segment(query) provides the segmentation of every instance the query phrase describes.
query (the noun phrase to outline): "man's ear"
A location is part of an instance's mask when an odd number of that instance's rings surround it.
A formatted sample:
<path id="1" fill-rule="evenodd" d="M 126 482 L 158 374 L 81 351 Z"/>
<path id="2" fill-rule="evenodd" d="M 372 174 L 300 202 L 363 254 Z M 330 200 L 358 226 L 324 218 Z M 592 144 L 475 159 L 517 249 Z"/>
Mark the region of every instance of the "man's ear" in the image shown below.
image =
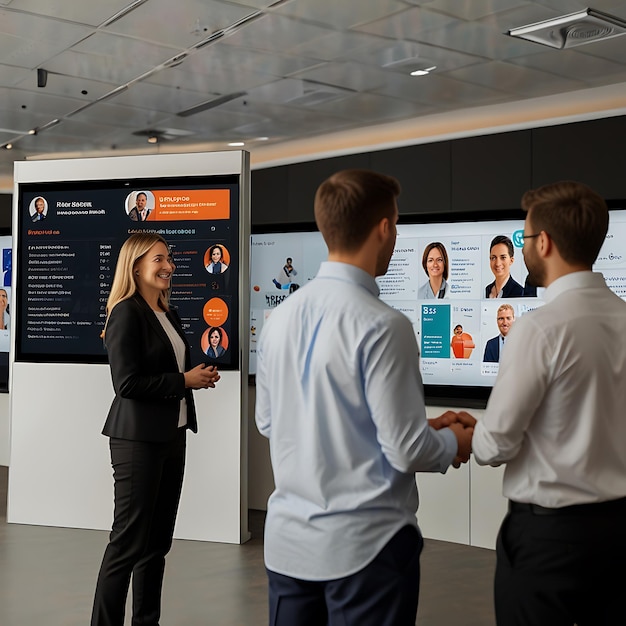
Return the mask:
<path id="1" fill-rule="evenodd" d="M 378 223 L 377 229 L 380 237 L 383 239 L 387 237 L 390 229 L 391 223 L 388 217 L 383 217 Z"/>
<path id="2" fill-rule="evenodd" d="M 548 233 L 542 230 L 539 236 L 538 249 L 539 255 L 544 258 L 554 252 L 554 243 Z"/>

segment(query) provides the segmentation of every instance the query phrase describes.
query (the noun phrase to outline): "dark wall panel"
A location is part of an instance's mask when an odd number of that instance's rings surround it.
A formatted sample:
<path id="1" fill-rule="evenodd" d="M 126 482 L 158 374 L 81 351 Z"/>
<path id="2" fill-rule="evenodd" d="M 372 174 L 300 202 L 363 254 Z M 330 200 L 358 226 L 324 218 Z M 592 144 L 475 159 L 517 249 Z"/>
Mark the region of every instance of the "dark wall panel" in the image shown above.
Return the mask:
<path id="1" fill-rule="evenodd" d="M 251 171 L 251 224 L 256 225 L 283 223 L 288 222 L 287 207 L 288 166 L 282 166 Z"/>
<path id="2" fill-rule="evenodd" d="M 0 194 L 0 228 L 5 229 L 11 229 L 12 225 L 12 194 Z"/>
<path id="3" fill-rule="evenodd" d="M 314 222 L 314 196 L 320 184 L 334 173 L 340 170 L 353 168 L 370 169 L 370 153 L 365 153 L 332 158 L 295 164 L 289 166 L 287 203 L 288 201 L 288 222 Z"/>
<path id="4" fill-rule="evenodd" d="M 527 189 L 558 180 L 571 179 L 583 181 L 608 199 L 626 198 L 626 116 L 467 138 L 312 161 L 252 172 L 252 224 L 294 223 L 313 222 L 313 197 L 319 184 L 334 172 L 347 168 L 368 168 L 398 177 L 402 186 L 399 208 L 402 214 L 496 210 L 518 207 L 522 195 Z"/>
<path id="5" fill-rule="evenodd" d="M 520 198 L 531 184 L 531 131 L 518 131 L 514 132 L 455 140 L 451 142 L 452 180 L 452 211 L 492 210 L 515 208 L 520 207 Z"/>
<path id="6" fill-rule="evenodd" d="M 451 208 L 450 141 L 419 145 L 374 152 L 371 155 L 371 169 L 397 177 L 401 185 L 402 191 L 399 201 L 399 213 L 404 214 L 412 214 L 428 212 L 448 212 Z"/>
<path id="7" fill-rule="evenodd" d="M 626 198 L 626 151 L 624 147 L 626 140 L 626 117 L 623 116 L 536 129 L 532 131 L 533 138 L 532 157 L 532 187 L 561 180 L 574 180 L 587 184 L 598 193 L 606 198 Z"/>

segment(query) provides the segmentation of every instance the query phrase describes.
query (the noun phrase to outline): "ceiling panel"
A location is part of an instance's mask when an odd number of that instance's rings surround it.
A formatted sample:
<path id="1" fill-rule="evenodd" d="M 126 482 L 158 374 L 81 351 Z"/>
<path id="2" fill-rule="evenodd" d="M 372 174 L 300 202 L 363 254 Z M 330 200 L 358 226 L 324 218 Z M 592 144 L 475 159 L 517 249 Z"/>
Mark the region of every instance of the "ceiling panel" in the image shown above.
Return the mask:
<path id="1" fill-rule="evenodd" d="M 130 37 L 103 32 L 97 32 L 72 47 L 73 51 L 97 55 L 114 59 L 119 63 L 119 59 L 141 59 L 141 63 L 151 67 L 158 66 L 181 52 L 184 48 L 156 44 Z"/>
<path id="2" fill-rule="evenodd" d="M 404 11 L 355 28 L 360 31 L 387 37 L 392 39 L 423 40 L 421 35 L 432 30 L 439 30 L 453 25 L 458 22 L 452 16 L 448 16 L 430 10 L 430 3 L 424 8 L 409 8 Z"/>
<path id="3" fill-rule="evenodd" d="M 173 89 L 169 87 L 142 82 L 131 85 L 128 89 L 116 96 L 114 100 L 115 104 L 135 108 L 149 109 L 169 114 L 174 114 L 199 104 L 207 99 L 207 94 L 183 89 Z"/>
<path id="4" fill-rule="evenodd" d="M 39 93 L 23 90 L 4 88 L 0 88 L 0 100 L 2 107 L 8 110 L 28 110 L 41 112 L 45 112 L 50 119 L 68 114 L 83 105 L 84 103 L 77 99 L 60 97 L 45 93 Z"/>
<path id="5" fill-rule="evenodd" d="M 429 9 L 440 11 L 444 13 L 464 20 L 471 21 L 478 20 L 516 8 L 533 4 L 530 0 L 432 0 L 428 5 Z M 407 0 L 408 3 L 420 5 L 420 1 Z"/>
<path id="6" fill-rule="evenodd" d="M 118 85 L 123 85 L 153 69 L 153 66 L 135 57 L 128 57 L 122 62 L 117 58 L 81 53 L 70 49 L 53 58 L 45 64 L 45 69 L 55 73 L 89 79 Z"/>
<path id="7" fill-rule="evenodd" d="M 270 75 L 274 77 L 286 76 L 295 72 L 315 66 L 321 62 L 322 57 L 299 52 L 290 54 L 271 51 L 262 51 L 248 47 L 232 45 L 232 38 L 225 38 L 212 45 L 203 48 L 185 60 L 181 70 L 211 75 L 213 71 L 232 71 L 235 75 L 232 79 L 237 80 L 238 73 L 244 71 Z M 251 45 L 255 42 L 251 40 L 246 43 Z"/>
<path id="8" fill-rule="evenodd" d="M 321 65 L 317 67 L 297 74 L 297 78 L 337 86 L 356 91 L 372 91 L 383 87 L 386 83 L 386 73 L 380 69 L 364 65 L 354 62 L 337 62 Z"/>
<path id="9" fill-rule="evenodd" d="M 201 71 L 192 69 L 200 67 L 198 63 L 194 66 L 188 65 L 186 60 L 184 69 L 180 68 L 165 69 L 150 76 L 147 81 L 173 90 L 184 89 L 199 92 L 205 94 L 223 95 L 247 90 L 272 81 L 272 75 L 247 71 L 242 69 L 238 71 L 227 66 L 223 67 L 216 66 L 212 69 L 206 68 Z"/>
<path id="10" fill-rule="evenodd" d="M 140 130 L 151 127 L 160 121 L 170 116 L 158 111 L 154 111 L 113 104 L 112 101 L 97 103 L 81 111 L 74 116 L 73 119 L 89 123 L 101 123 L 113 126 Z"/>
<path id="11" fill-rule="evenodd" d="M 31 13 L 37 15 L 47 16 L 93 26 L 99 25 L 112 15 L 117 13 L 129 4 L 129 0 L 100 0 L 96 2 L 78 2 L 74 0 L 38 0 L 9 0 L 10 9 Z"/>
<path id="12" fill-rule="evenodd" d="M 336 60 L 347 57 L 357 57 L 373 47 L 387 45 L 391 43 L 388 39 L 365 33 L 341 31 L 343 32 L 330 32 L 324 36 L 309 40 L 303 40 L 301 44 L 294 47 L 291 51 L 293 55 L 302 55 L 321 60 Z"/>
<path id="13" fill-rule="evenodd" d="M 611 77 L 615 75 L 618 82 L 626 67 L 623 63 L 617 63 L 586 54 L 582 51 L 588 46 L 582 46 L 578 48 L 559 51 L 559 54 L 552 54 L 550 48 L 542 47 L 545 51 L 525 57 L 520 57 L 510 60 L 516 65 L 545 71 L 562 76 L 583 81 L 590 81 L 597 82 L 602 81 L 606 84 L 611 83 Z M 619 38 L 623 42 L 626 56 L 626 37 Z"/>
<path id="14" fill-rule="evenodd" d="M 376 0 L 376 2 L 361 2 L 359 11 L 355 11 L 351 3 L 334 0 L 318 0 L 314 3 L 304 0 L 294 0 L 279 7 L 276 11 L 277 13 L 300 19 L 325 25 L 335 29 L 344 30 L 356 25 L 373 21 L 389 15 L 406 9 L 406 3 L 401 0 Z"/>
<path id="15" fill-rule="evenodd" d="M 71 76 L 49 73 L 48 76 L 45 91 L 41 88 L 37 87 L 37 74 L 36 70 L 28 70 L 25 77 L 15 85 L 18 89 L 36 92 L 37 103 L 40 102 L 39 98 L 40 94 L 61 96 L 84 101 L 90 101 L 100 98 L 118 86 L 111 83 L 107 83 Z"/>
<path id="16" fill-rule="evenodd" d="M 330 29 L 275 14 L 268 14 L 241 29 L 228 37 L 228 43 L 232 45 L 239 45 L 261 50 L 283 53 L 291 50 L 306 41 L 320 39 L 333 31 Z"/>
<path id="17" fill-rule="evenodd" d="M 6 10 L 0 10 L 0 58 L 4 64 L 30 68 L 36 67 L 47 59 L 81 40 L 92 32 L 90 28 L 53 19 Z"/>
<path id="18" fill-rule="evenodd" d="M 10 87 L 18 84 L 30 75 L 30 70 L 23 68 L 14 67 L 6 65 L 0 64 L 0 87 Z"/>
<path id="19" fill-rule="evenodd" d="M 586 84 L 582 81 L 565 78 L 555 74 L 517 66 L 507 62 L 494 61 L 464 68 L 446 73 L 447 77 L 462 81 L 481 85 L 494 89 L 516 94 L 520 97 L 536 97 L 548 95 L 555 91 L 564 92 L 585 88 Z"/>
<path id="20" fill-rule="evenodd" d="M 351 119 L 356 119 L 368 124 L 383 121 L 387 122 L 436 112 L 432 106 L 421 104 L 417 102 L 410 102 L 406 100 L 388 97 L 372 93 L 358 93 L 337 101 L 319 105 L 317 110 Z"/>
<path id="21" fill-rule="evenodd" d="M 515 38 L 510 37 L 494 26 L 477 22 L 456 22 L 444 28 L 425 32 L 420 37 L 420 41 L 436 46 L 453 49 L 465 53 L 483 57 L 487 59 L 497 59 L 504 60 L 527 54 L 532 54 L 536 49 L 538 44 Z"/>
<path id="22" fill-rule="evenodd" d="M 537 0 L 537 4 L 543 5 L 556 11 L 560 14 L 565 14 L 583 10 L 591 6 L 597 10 L 612 14 L 618 17 L 626 18 L 626 5 L 623 0 Z"/>
<path id="23" fill-rule="evenodd" d="M 396 71 L 407 74 L 416 69 L 423 69 L 435 65 L 438 72 L 460 68 L 465 66 L 484 62 L 484 58 L 458 52 L 432 45 L 404 40 L 385 40 L 384 44 L 373 46 L 357 55 L 349 56 L 363 63 L 392 71 Z"/>
<path id="24" fill-rule="evenodd" d="M 184 0 L 184 10 L 181 10 L 181 3 L 170 0 L 150 0 L 107 27 L 106 31 L 125 35 L 148 41 L 187 49 L 213 33 L 223 29 L 255 11 L 248 7 L 214 1 Z"/>

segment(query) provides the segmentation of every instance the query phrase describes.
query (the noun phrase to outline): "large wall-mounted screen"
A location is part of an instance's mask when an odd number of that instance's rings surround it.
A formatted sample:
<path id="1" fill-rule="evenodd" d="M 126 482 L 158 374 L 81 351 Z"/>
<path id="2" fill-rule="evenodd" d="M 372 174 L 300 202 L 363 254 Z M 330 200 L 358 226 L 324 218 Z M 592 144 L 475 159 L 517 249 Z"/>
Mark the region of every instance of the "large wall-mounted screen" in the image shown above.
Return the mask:
<path id="1" fill-rule="evenodd" d="M 396 246 L 386 275 L 377 279 L 382 299 L 408 317 L 413 325 L 420 350 L 420 367 L 428 400 L 483 404 L 497 376 L 500 349 L 505 350 L 503 339 L 517 319 L 543 304 L 542 289 L 534 289 L 528 284 L 522 251 L 524 215 L 520 210 L 497 213 L 454 215 L 442 220 L 441 216 L 418 216 L 426 222 L 399 223 Z M 254 233 L 251 238 L 251 271 L 250 372 L 254 374 L 256 363 L 256 343 L 264 321 L 279 303 L 314 277 L 327 252 L 321 233 L 311 232 Z M 603 273 L 610 289 L 626 300 L 626 210 L 612 210 L 609 232 L 594 269 Z M 496 274 L 503 271 L 503 263 L 517 287 L 510 283 L 515 296 L 489 297 Z M 429 278 L 445 265 L 447 269 L 446 287 L 435 293 L 429 290 Z M 513 248 L 512 261 L 500 257 L 505 248 L 491 249 L 491 242 L 498 236 L 508 237 Z"/>
<path id="2" fill-rule="evenodd" d="M 216 362 L 223 370 L 240 368 L 238 327 L 240 250 L 239 232 L 240 181 L 238 175 L 20 184 L 19 189 L 19 216 L 20 242 L 17 271 L 19 314 L 16 343 L 16 361 L 106 363 L 106 351 L 100 336 L 106 316 L 105 309 L 120 247 L 131 234 L 140 231 L 160 233 L 171 247 L 176 270 L 172 281 L 171 304 L 176 306 L 191 345 L 193 363 Z M 217 353 L 210 353 L 209 336 L 214 328 L 221 330 Z"/>

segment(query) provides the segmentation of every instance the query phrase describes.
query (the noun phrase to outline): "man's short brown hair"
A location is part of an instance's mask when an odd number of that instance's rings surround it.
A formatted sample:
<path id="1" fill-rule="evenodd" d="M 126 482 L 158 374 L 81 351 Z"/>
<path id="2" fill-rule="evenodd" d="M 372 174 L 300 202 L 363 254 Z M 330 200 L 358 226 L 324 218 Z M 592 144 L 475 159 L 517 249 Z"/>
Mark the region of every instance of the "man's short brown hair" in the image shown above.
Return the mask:
<path id="1" fill-rule="evenodd" d="M 521 202 L 523 210 L 528 212 L 533 230 L 537 233 L 544 231 L 550 235 L 564 261 L 573 264 L 581 264 L 588 267 L 592 266 L 605 240 L 609 222 L 608 209 L 604 199 L 584 184 L 572 181 L 563 181 L 543 186 L 525 193 Z"/>
<path id="2" fill-rule="evenodd" d="M 395 215 L 396 199 L 400 193 L 400 184 L 395 178 L 369 170 L 351 169 L 337 172 L 321 184 L 316 193 L 314 207 L 316 223 L 330 251 L 355 252 L 364 243 L 377 223 L 385 217 L 392 219 Z"/>

